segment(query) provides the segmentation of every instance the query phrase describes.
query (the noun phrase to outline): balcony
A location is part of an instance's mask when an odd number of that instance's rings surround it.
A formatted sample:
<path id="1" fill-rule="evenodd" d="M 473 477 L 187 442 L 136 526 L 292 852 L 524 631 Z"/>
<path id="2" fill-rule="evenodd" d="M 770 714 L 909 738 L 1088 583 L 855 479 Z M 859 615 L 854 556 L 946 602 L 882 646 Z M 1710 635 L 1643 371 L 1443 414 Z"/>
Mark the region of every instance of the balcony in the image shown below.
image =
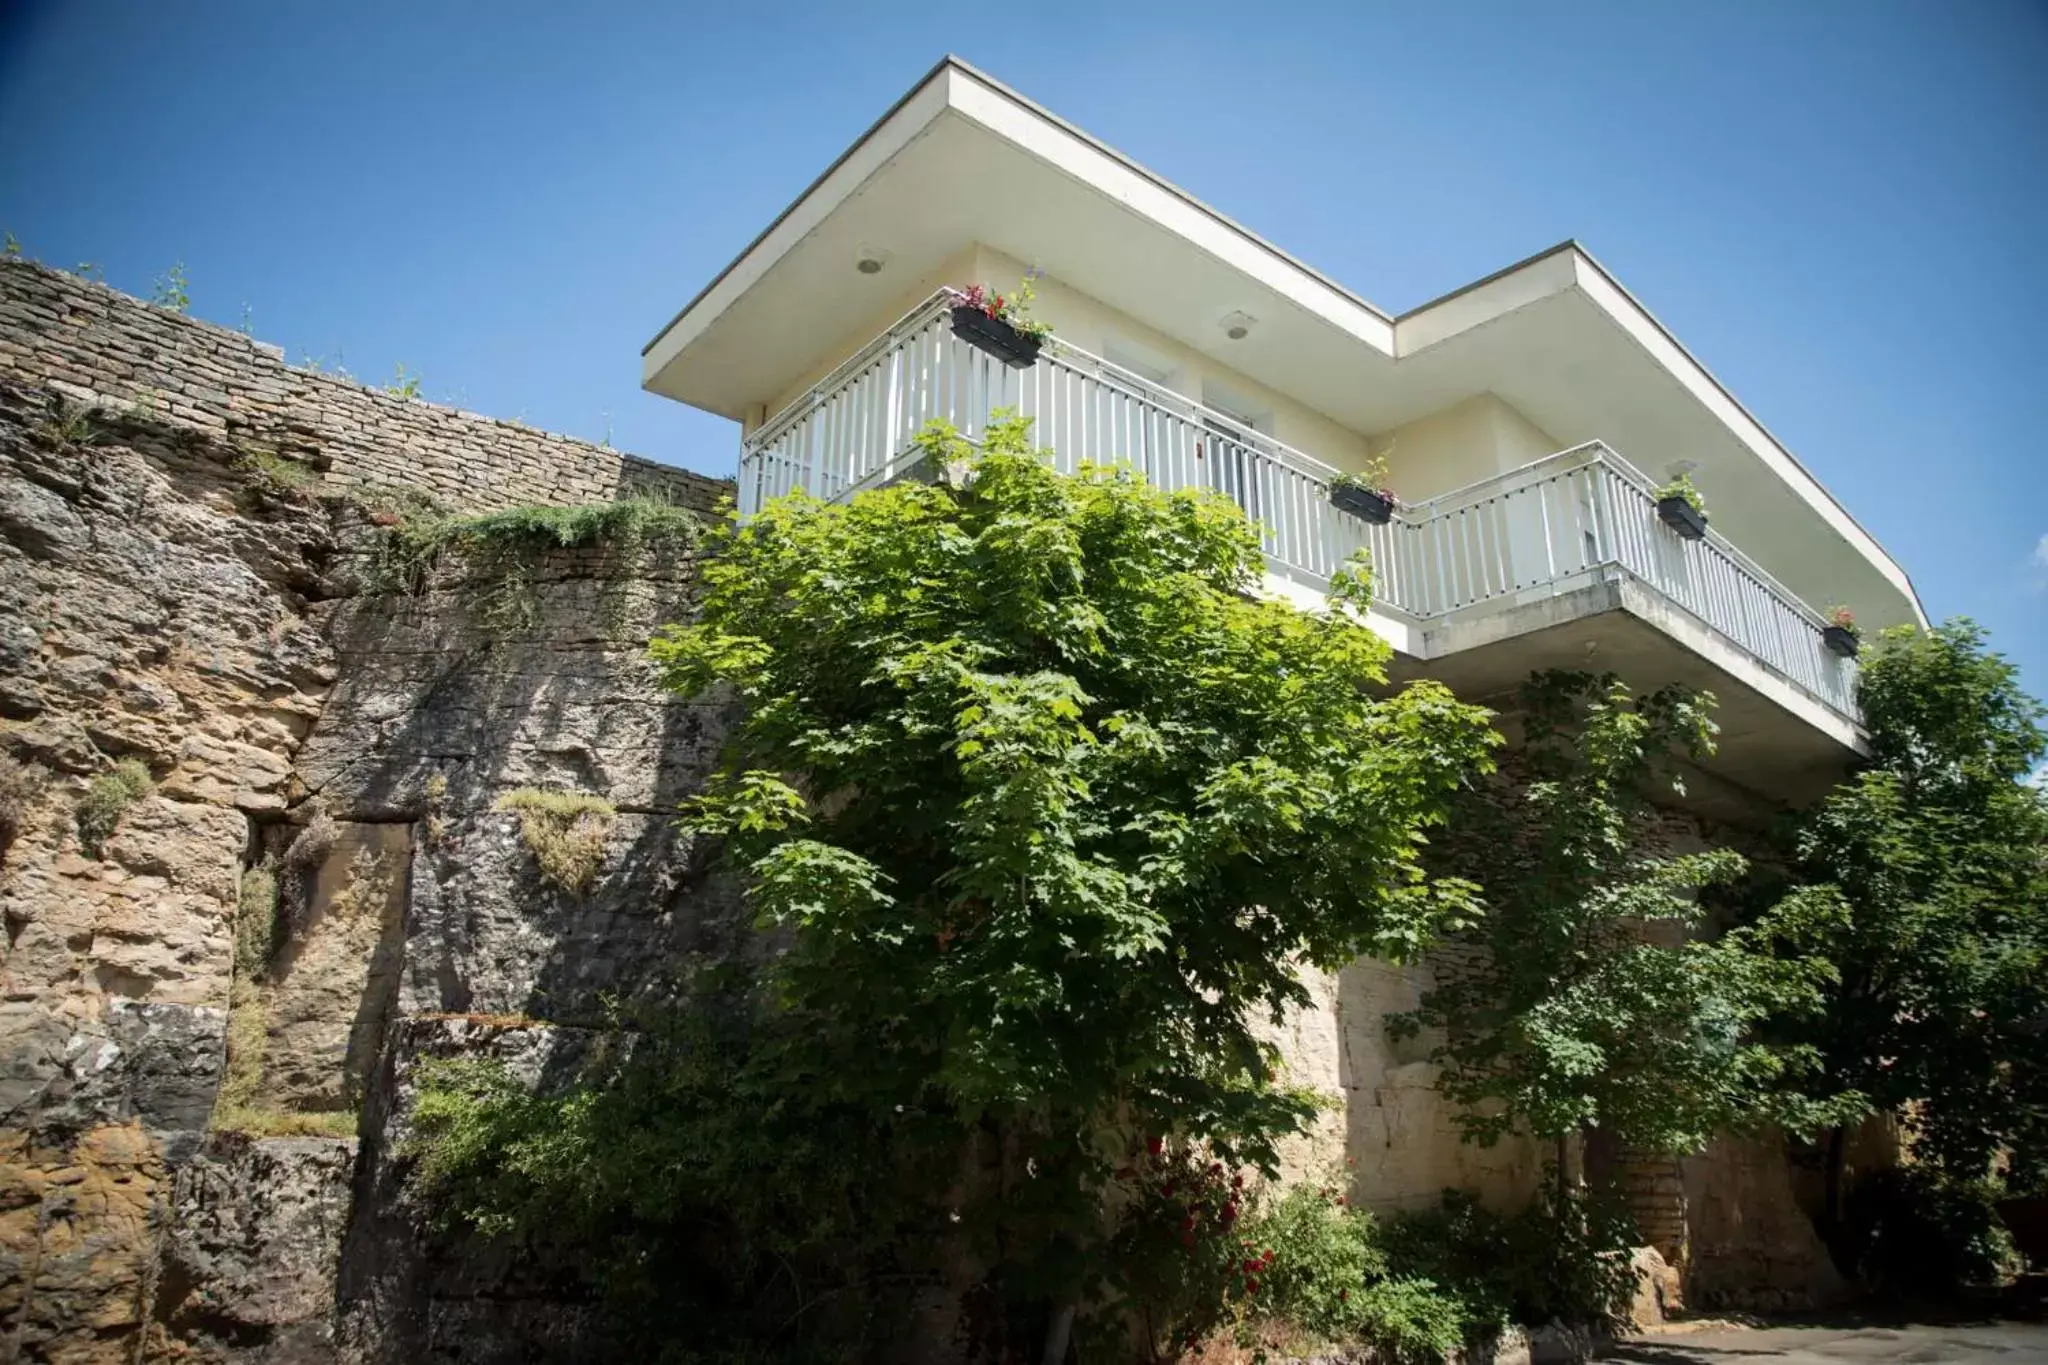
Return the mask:
<path id="1" fill-rule="evenodd" d="M 1331 466 L 1053 337 L 1030 369 L 1012 369 L 953 335 L 943 290 L 846 361 L 744 440 L 739 483 L 741 512 L 799 487 L 830 501 L 901 478 L 916 459 L 912 438 L 931 419 L 946 419 L 974 440 L 993 409 L 1012 408 L 1034 420 L 1034 435 L 1064 472 L 1084 461 L 1129 463 L 1162 487 L 1208 487 L 1231 497 L 1259 524 L 1274 589 L 1311 598 L 1356 550 L 1367 549 L 1375 570 L 1375 618 L 1403 657 L 1403 671 L 1441 677 L 1470 696 L 1504 689 L 1537 666 L 1611 667 L 1638 685 L 1693 680 L 1722 694 L 1724 740 L 1810 768 L 1818 756 L 1833 768 L 1857 746 L 1854 664 L 1825 649 L 1822 618 L 1711 527 L 1702 540 L 1684 540 L 1658 520 L 1652 482 L 1603 442 L 1588 443 L 1401 510 L 1388 525 L 1369 525 L 1329 504 Z M 1823 734 L 1789 743 L 1778 713 L 1788 710 Z M 1745 780 L 1769 786 L 1785 775 L 1750 762 Z"/>

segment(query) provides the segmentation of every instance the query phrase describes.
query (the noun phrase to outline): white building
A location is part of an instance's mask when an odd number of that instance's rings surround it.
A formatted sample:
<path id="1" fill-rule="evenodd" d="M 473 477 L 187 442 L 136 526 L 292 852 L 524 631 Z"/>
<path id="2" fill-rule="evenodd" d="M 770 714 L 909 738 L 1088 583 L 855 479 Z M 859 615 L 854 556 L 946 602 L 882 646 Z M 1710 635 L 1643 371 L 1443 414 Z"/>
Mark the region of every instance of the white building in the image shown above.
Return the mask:
<path id="1" fill-rule="evenodd" d="M 951 57 L 939 63 L 682 310 L 643 352 L 646 388 L 742 423 L 742 505 L 801 485 L 828 499 L 896 475 L 910 439 L 928 418 L 943 415 L 971 434 L 995 406 L 1020 408 L 1061 461 L 1129 459 L 1159 482 L 1207 484 L 1229 493 L 1265 524 L 1274 587 L 1309 594 L 1360 543 L 1373 549 L 1380 599 L 1373 622 L 1395 646 L 1403 672 L 1439 677 L 1472 700 L 1498 695 L 1540 666 L 1610 668 L 1641 688 L 1676 680 L 1711 688 L 1721 700 L 1718 774 L 1762 797 L 1800 799 L 1832 782 L 1860 742 L 1853 706 L 1854 664 L 1824 647 L 1822 610 L 1843 603 L 1865 628 L 1925 620 L 1907 575 L 1771 434 L 1578 244 L 1566 242 L 1396 318 L 990 78 Z M 1056 331 L 1032 367 L 1014 369 L 951 333 L 947 286 L 1012 284 L 1038 271 L 1038 314 Z M 1328 503 L 1327 480 L 1384 452 L 1404 505 L 1387 526 L 1372 526 Z M 1689 470 L 1711 511 L 1707 536 L 1688 541 L 1659 520 L 1651 490 Z"/>
<path id="2" fill-rule="evenodd" d="M 686 306 L 643 352 L 646 388 L 742 423 L 741 507 L 799 486 L 831 499 L 903 474 L 912 437 L 930 417 L 945 417 L 972 435 L 996 406 L 1020 409 L 1059 462 L 1130 460 L 1160 483 L 1208 485 L 1229 494 L 1265 525 L 1271 588 L 1310 600 L 1354 548 L 1372 550 L 1379 597 L 1371 620 L 1396 649 L 1399 675 L 1440 677 L 1468 700 L 1495 700 L 1545 666 L 1612 670 L 1640 689 L 1680 680 L 1718 694 L 1721 749 L 1690 800 L 1702 812 L 1741 820 L 1824 791 L 1863 744 L 1854 706 L 1855 663 L 1826 647 L 1822 610 L 1842 603 L 1865 629 L 1925 620 L 1907 575 L 1796 459 L 1582 248 L 1570 241 L 1394 317 L 989 77 L 950 57 L 937 65 Z M 1512 1143 L 1487 1153 L 1460 1145 L 1419 1050 L 1391 1047 L 1377 1021 L 1383 1010 L 1411 1007 L 1426 975 L 1363 962 L 1320 984 L 1326 1008 L 1296 1022 L 1287 1050 L 1298 1069 L 1350 1099 L 1322 1153 L 1351 1152 L 1364 1198 L 1383 1206 L 1430 1202 L 1444 1185 L 1526 1191 L 1542 1155 Z M 1826 1261 L 1791 1203 L 1781 1160 L 1766 1148 L 1726 1146 L 1700 1174 L 1700 1200 Z M 953 334 L 949 286 L 1009 286 L 1036 273 L 1039 316 L 1055 329 L 1033 364 L 1016 368 Z M 1404 505 L 1378 526 L 1331 505 L 1329 479 L 1384 454 Z M 1687 539 L 1660 518 L 1653 489 L 1689 471 L 1711 511 L 1705 536 Z"/>

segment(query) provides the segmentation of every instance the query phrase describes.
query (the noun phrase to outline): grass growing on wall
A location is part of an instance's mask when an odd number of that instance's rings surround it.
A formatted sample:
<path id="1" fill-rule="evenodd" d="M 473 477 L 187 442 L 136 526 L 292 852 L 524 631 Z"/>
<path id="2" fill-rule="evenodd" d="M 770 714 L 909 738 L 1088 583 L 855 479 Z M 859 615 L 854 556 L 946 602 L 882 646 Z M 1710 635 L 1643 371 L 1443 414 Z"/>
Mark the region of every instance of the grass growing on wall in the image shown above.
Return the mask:
<path id="1" fill-rule="evenodd" d="M 279 905 L 279 886 L 274 861 L 267 858 L 263 864 L 245 870 L 240 881 L 235 922 L 235 973 L 253 981 L 266 971 L 275 948 Z"/>
<path id="2" fill-rule="evenodd" d="M 500 812 L 515 812 L 520 816 L 522 838 L 534 858 L 543 880 L 572 895 L 582 895 L 596 878 L 605 858 L 605 845 L 617 813 L 611 802 L 590 793 L 556 789 L 520 788 L 502 795 L 493 807 Z"/>
<path id="3" fill-rule="evenodd" d="M 146 766 L 132 757 L 116 763 L 112 769 L 93 778 L 76 810 L 76 825 L 82 848 L 91 858 L 100 859 L 105 844 L 115 831 L 128 808 L 153 790 L 153 781 Z"/>
<path id="4" fill-rule="evenodd" d="M 480 620 L 496 634 L 513 636 L 530 630 L 538 614 L 532 569 L 536 557 L 551 551 L 604 545 L 615 551 L 621 564 L 636 564 L 646 552 L 694 545 L 704 530 L 703 515 L 659 498 L 629 498 L 613 502 L 570 506 L 525 506 L 471 516 L 406 516 L 385 532 L 366 570 L 365 583 L 371 592 L 420 592 L 436 568 L 456 558 L 489 585 L 480 602 Z"/>

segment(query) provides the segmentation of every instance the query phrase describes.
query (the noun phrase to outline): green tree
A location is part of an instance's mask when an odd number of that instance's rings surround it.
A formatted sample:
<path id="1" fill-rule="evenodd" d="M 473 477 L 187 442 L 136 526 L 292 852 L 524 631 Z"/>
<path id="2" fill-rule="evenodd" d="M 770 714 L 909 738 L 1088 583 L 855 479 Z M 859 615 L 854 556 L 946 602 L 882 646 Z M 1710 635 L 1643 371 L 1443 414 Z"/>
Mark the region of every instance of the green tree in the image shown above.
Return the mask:
<path id="1" fill-rule="evenodd" d="M 1443 1067 L 1440 1088 L 1463 1107 L 1457 1119 L 1467 1139 L 1489 1144 L 1517 1129 L 1557 1142 L 1594 1128 L 1629 1146 L 1674 1153 L 1696 1151 L 1720 1128 L 1763 1119 L 1813 1125 L 1815 1108 L 1787 1088 L 1816 1061 L 1809 1048 L 1759 1038 L 1762 1020 L 1815 1008 L 1831 969 L 1818 958 L 1775 951 L 1785 936 L 1838 917 L 1832 896 L 1819 891 L 1798 892 L 1751 925 L 1714 933 L 1701 893 L 1731 886 L 1746 874 L 1746 860 L 1727 848 L 1666 856 L 1649 850 L 1650 794 L 1659 783 L 1683 790 L 1673 759 L 1710 750 L 1712 696 L 1673 686 L 1638 698 L 1614 677 L 1550 671 L 1532 678 L 1522 690 L 1523 774 L 1480 785 L 1456 809 L 1438 861 L 1484 881 L 1485 917 L 1460 939 L 1475 952 L 1447 956 L 1419 1010 L 1389 1020 L 1397 1037 L 1431 1025 L 1445 1032 L 1432 1057 Z"/>
<path id="2" fill-rule="evenodd" d="M 898 1225 L 906 1245 L 973 1235 L 997 1299 L 1062 1342 L 1078 1306 L 1137 1291 L 1112 1254 L 1130 1168 L 1180 1153 L 1265 1166 L 1315 1111 L 1317 1098 L 1281 1082 L 1263 1024 L 1308 1001 L 1299 965 L 1411 957 L 1471 910 L 1469 885 L 1425 875 L 1419 853 L 1460 781 L 1490 762 L 1488 715 L 1429 682 L 1386 692 L 1387 647 L 1361 620 L 1369 586 L 1361 572 L 1337 577 L 1328 610 L 1310 614 L 1258 594 L 1264 567 L 1256 531 L 1227 500 L 1197 491 L 1162 492 L 1125 467 L 1058 476 L 1029 448 L 1025 421 L 994 420 L 978 452 L 944 426 L 919 440 L 933 483 L 904 482 L 830 506 L 799 494 L 725 526 L 703 559 L 700 618 L 665 630 L 651 650 L 680 694 L 730 696 L 736 720 L 722 763 L 685 818 L 745 874 L 751 908 L 775 949 L 757 1050 L 731 1085 L 786 1129 L 792 1116 L 828 1112 L 866 1176 L 860 1199 L 919 1174 L 925 1191 Z M 710 1163 L 696 1137 L 613 1191 L 623 1201 L 686 1183 Z M 1187 1213 L 1190 1240 L 1226 1236 L 1237 1207 L 1227 1196 Z M 524 1167 L 580 1181 L 588 1159 L 557 1144 Z M 476 1173 L 496 1159 L 473 1143 L 442 1168 Z M 512 1134 L 545 1148 L 558 1107 Z M 654 1145 L 617 1131 L 611 1140 L 643 1151 Z M 459 1116 L 443 1133 L 482 1131 Z"/>
<path id="3" fill-rule="evenodd" d="M 2038 1175 L 2048 1148 L 2048 802 L 2024 781 L 2048 750 L 2041 704 L 2021 690 L 2015 668 L 1987 647 L 1982 630 L 1964 619 L 1931 630 L 1889 629 L 1865 656 L 1858 693 L 1871 748 L 1867 764 L 1807 816 L 1798 842 L 1802 872 L 1812 882 L 1837 887 L 1850 912 L 1804 944 L 1838 964 L 1839 980 L 1828 985 L 1825 1013 L 1788 1022 L 1787 1033 L 1818 1048 L 1835 1087 L 1865 1092 L 1880 1109 L 1910 1116 L 1915 1156 L 1962 1180 L 1982 1179 L 1999 1151 L 2010 1149 L 2019 1173 Z M 1846 1134 L 1839 1127 L 1829 1139 L 1827 1218 L 1841 1218 L 1841 1174 Z"/>

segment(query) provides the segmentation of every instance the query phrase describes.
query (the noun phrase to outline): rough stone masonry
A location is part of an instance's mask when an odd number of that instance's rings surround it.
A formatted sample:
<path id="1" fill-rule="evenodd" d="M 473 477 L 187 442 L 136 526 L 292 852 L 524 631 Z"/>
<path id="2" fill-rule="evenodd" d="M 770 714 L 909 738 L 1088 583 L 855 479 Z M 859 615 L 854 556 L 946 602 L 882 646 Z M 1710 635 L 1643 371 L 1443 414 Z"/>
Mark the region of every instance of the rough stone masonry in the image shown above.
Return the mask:
<path id="1" fill-rule="evenodd" d="M 477 586 L 443 573 L 416 594 L 352 595 L 375 500 L 403 490 L 461 512 L 648 494 L 708 512 L 729 486 L 593 446 L 296 370 L 248 339 L 26 262 L 0 265 L 0 751 L 28 787 L 0 880 L 0 1361 L 513 1359 L 575 1316 L 486 1256 L 429 1265 L 396 1174 L 408 1060 L 424 1049 L 571 1056 L 600 999 L 647 990 L 652 966 L 688 952 L 730 897 L 701 875 L 663 817 L 707 763 L 717 719 L 658 690 L 640 648 L 653 626 L 688 612 L 693 573 L 687 545 L 617 557 L 599 548 L 546 555 L 530 567 L 533 608 L 515 639 L 477 618 Z M 607 796 L 619 809 L 599 884 L 578 902 L 538 890 L 512 817 L 491 810 L 496 795 L 520 785 L 567 785 Z M 141 762 L 153 781 L 93 856 L 74 813 L 91 780 L 124 758 Z M 264 867 L 281 883 L 286 931 L 257 975 L 237 956 L 237 902 Z"/>

